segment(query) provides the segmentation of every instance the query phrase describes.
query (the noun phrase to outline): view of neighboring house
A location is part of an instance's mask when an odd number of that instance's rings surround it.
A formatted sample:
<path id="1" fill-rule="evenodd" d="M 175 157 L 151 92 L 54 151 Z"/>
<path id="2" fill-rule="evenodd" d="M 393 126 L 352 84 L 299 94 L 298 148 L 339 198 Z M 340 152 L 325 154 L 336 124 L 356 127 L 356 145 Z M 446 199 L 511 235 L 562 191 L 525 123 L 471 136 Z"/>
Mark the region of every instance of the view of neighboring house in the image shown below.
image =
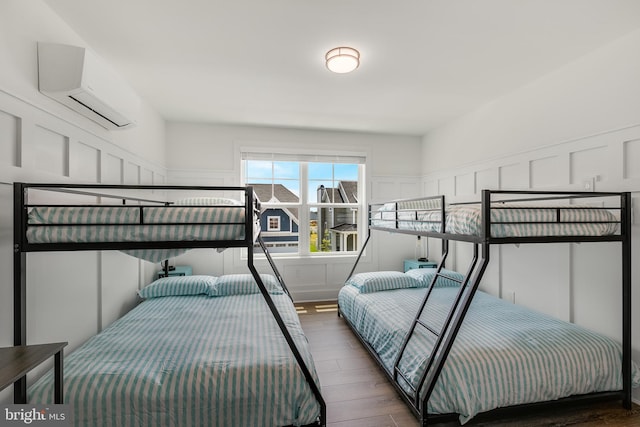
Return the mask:
<path id="1" fill-rule="evenodd" d="M 331 251 L 354 251 L 358 249 L 357 240 L 357 219 L 358 213 L 357 209 L 349 207 L 335 207 L 319 208 L 317 221 L 318 235 L 322 239 L 326 239 L 327 235 L 330 240 Z M 334 204 L 353 203 L 358 203 L 357 194 L 358 190 L 357 185 L 357 181 L 339 181 L 337 188 L 327 188 L 322 185 L 317 189 L 317 199 L 319 203 L 330 203 Z"/>
<path id="2" fill-rule="evenodd" d="M 267 208 L 262 211 L 261 222 L 262 237 L 265 243 L 273 252 L 284 251 L 288 248 L 294 247 L 297 251 L 299 231 L 299 224 L 298 209 L 292 208 Z M 254 191 L 261 203 L 298 203 L 300 198 L 281 184 L 246 184 L 253 187 Z"/>
<path id="3" fill-rule="evenodd" d="M 335 204 L 357 203 L 357 181 L 338 181 L 337 188 L 329 188 L 322 185 L 317 188 L 317 197 L 318 203 L 332 204 L 333 206 L 310 211 L 311 231 L 317 237 L 312 236 L 312 246 L 321 251 L 354 251 L 358 249 L 357 238 L 357 209 L 349 207 L 336 207 Z M 275 252 L 289 252 L 291 248 L 297 248 L 299 241 L 299 213 L 297 208 L 265 208 L 261 218 L 261 225 L 263 240 L 268 247 Z M 246 184 L 252 186 L 259 200 L 263 203 L 299 203 L 299 197 L 282 184 Z"/>

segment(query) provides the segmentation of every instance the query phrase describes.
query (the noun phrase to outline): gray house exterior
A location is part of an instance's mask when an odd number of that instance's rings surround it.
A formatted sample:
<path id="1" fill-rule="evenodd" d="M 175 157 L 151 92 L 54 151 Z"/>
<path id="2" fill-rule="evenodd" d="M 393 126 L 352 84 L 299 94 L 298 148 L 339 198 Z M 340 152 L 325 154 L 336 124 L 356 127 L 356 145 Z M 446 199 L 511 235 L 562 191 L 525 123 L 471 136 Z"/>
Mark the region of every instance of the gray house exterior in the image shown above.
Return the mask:
<path id="1" fill-rule="evenodd" d="M 358 249 L 357 232 L 357 221 L 358 213 L 356 209 L 348 207 L 319 208 L 317 224 L 318 224 L 318 233 L 319 239 L 327 235 L 330 240 L 331 251 L 354 251 Z M 358 203 L 358 192 L 357 181 L 339 181 L 337 188 L 327 188 L 323 186 L 318 187 L 317 199 L 319 203 Z"/>

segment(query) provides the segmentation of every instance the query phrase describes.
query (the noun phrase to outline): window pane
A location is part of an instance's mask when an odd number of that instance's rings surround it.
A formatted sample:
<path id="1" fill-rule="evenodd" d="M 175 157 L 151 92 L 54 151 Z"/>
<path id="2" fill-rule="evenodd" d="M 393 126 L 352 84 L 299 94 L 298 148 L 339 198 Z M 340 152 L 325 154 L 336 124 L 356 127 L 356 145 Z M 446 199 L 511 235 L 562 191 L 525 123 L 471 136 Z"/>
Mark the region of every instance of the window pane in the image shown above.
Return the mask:
<path id="1" fill-rule="evenodd" d="M 272 163 L 271 161 L 263 161 L 247 160 L 246 163 L 246 173 L 247 177 L 251 180 L 262 178 L 267 178 L 271 179 L 273 174 Z"/>
<path id="2" fill-rule="evenodd" d="M 317 209 L 313 208 L 310 211 L 310 252 L 340 252 L 357 251 L 359 247 L 357 229 L 358 231 L 358 209 L 354 208 L 343 208 L 336 207 L 332 208 L 321 208 Z"/>
<path id="3" fill-rule="evenodd" d="M 318 180 L 310 180 L 308 187 L 308 198 L 310 203 L 322 202 L 327 203 L 333 203 L 333 191 L 329 192 L 333 185 L 333 181 L 329 180 L 320 181 Z"/>
<path id="4" fill-rule="evenodd" d="M 358 178 L 358 165 L 354 164 L 336 164 L 334 168 L 334 178 L 338 180 L 349 180 L 356 181 Z"/>
<path id="5" fill-rule="evenodd" d="M 273 174 L 275 178 L 286 178 L 299 179 L 299 162 L 282 162 L 274 161 L 273 164 L 274 170 L 274 174 Z"/>
<path id="6" fill-rule="evenodd" d="M 308 203 L 357 203 L 357 194 L 358 164 L 353 164 L 309 163 L 309 172 Z"/>
<path id="7" fill-rule="evenodd" d="M 298 253 L 298 245 L 299 228 L 298 226 L 297 209 L 286 209 L 270 208 L 263 211 L 261 217 L 261 226 L 262 230 L 261 235 L 270 252 L 275 253 Z M 255 248 L 254 253 L 262 253 L 260 248 Z"/>
<path id="8" fill-rule="evenodd" d="M 294 162 L 260 161 L 248 160 L 245 164 L 245 185 L 252 185 L 260 201 L 264 203 L 299 203 L 300 185 L 300 163 Z"/>
<path id="9" fill-rule="evenodd" d="M 332 168 L 333 164 L 327 163 L 319 163 L 313 162 L 309 164 L 308 169 L 309 179 L 333 179 L 333 172 Z"/>

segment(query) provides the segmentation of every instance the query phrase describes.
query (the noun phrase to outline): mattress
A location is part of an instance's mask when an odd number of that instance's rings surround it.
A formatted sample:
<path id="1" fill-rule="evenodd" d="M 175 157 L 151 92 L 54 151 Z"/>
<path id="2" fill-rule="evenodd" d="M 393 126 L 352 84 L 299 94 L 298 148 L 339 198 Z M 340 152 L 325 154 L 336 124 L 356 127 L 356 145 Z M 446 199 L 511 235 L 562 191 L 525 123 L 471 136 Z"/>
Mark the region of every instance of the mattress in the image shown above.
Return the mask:
<path id="1" fill-rule="evenodd" d="M 460 413 L 460 422 L 464 423 L 479 413 L 506 406 L 559 399 L 571 395 L 622 389 L 620 345 L 613 340 L 585 329 L 504 301 L 479 291 L 475 296 L 428 403 L 428 412 L 434 414 Z M 361 294 L 356 287 L 345 285 L 339 293 L 339 303 L 342 313 L 379 356 L 386 370 L 392 373 L 395 359 L 426 290 L 422 288 L 399 289 Z M 426 361 L 435 339 L 419 327 L 410 341 L 399 367 L 415 387 L 424 370 Z M 459 287 L 439 287 L 433 289 L 433 293 L 421 319 L 431 326 L 441 324 Z M 634 384 L 640 383 L 640 375 L 634 367 Z M 400 385 L 412 396 L 411 390 L 400 377 Z"/>
<path id="2" fill-rule="evenodd" d="M 491 214 L 491 237 L 582 236 L 598 236 L 614 234 L 617 230 L 619 221 L 613 213 L 607 210 L 584 206 L 526 206 L 506 203 L 492 205 Z M 440 200 L 426 199 L 418 201 L 397 203 L 388 203 L 372 214 L 371 225 L 377 227 L 430 232 L 442 232 L 442 212 L 436 205 Z M 478 204 L 467 204 L 465 205 L 452 205 L 446 209 L 445 233 L 477 236 L 482 236 L 482 206 Z"/>
<path id="3" fill-rule="evenodd" d="M 199 296 L 176 296 L 148 299 L 65 358 L 64 367 L 64 402 L 73 408 L 75 426 L 274 426 L 309 424 L 315 422 L 320 412 L 319 406 L 273 317 L 260 294 L 218 297 Z M 314 378 L 318 381 L 306 338 L 303 333 L 293 304 L 286 295 L 272 295 L 273 300 Z M 29 389 L 29 402 L 53 402 L 53 373 L 49 372 Z"/>
<path id="4" fill-rule="evenodd" d="M 233 206 L 177 206 L 159 207 L 117 206 L 61 207 L 52 206 L 31 208 L 28 216 L 27 239 L 29 243 L 142 242 L 167 241 L 242 241 L 245 237 L 245 205 Z M 158 262 L 184 253 L 187 249 L 156 249 L 152 250 L 131 250 L 123 251 L 129 254 L 153 262 Z M 254 214 L 253 227 L 253 238 L 256 239 L 260 231 L 259 217 Z"/>

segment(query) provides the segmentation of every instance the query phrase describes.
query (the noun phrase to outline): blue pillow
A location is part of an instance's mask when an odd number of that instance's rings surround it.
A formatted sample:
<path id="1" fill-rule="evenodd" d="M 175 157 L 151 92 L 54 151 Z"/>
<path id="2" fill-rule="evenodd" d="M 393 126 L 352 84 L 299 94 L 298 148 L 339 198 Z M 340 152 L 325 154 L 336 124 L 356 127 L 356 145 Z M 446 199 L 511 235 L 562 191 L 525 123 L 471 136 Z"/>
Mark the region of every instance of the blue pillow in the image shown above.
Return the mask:
<path id="1" fill-rule="evenodd" d="M 210 296 L 219 296 L 240 295 L 260 293 L 259 287 L 251 274 L 231 274 L 218 277 L 215 282 L 215 286 L 211 289 Z M 275 276 L 270 274 L 259 274 L 268 292 L 272 294 L 284 294 L 283 290 Z"/>
<path id="2" fill-rule="evenodd" d="M 192 295 L 209 295 L 211 292 L 211 288 L 215 286 L 215 277 L 203 275 L 193 275 L 191 276 L 172 276 L 160 278 L 138 291 L 139 296 L 143 298 L 153 298 L 167 296 Z"/>
<path id="3" fill-rule="evenodd" d="M 405 274 L 414 278 L 420 283 L 420 287 L 428 287 L 433 279 L 437 269 L 435 268 L 419 268 L 407 271 Z M 434 287 L 456 287 L 460 286 L 460 283 L 444 277 L 438 277 Z M 463 274 L 451 270 L 443 269 L 442 268 L 441 273 L 458 280 L 462 281 L 464 278 Z"/>
<path id="4" fill-rule="evenodd" d="M 374 272 L 358 273 L 347 280 L 346 284 L 353 286 L 359 289 L 359 293 L 369 293 L 379 291 L 407 288 L 415 288 L 420 286 L 420 283 L 414 278 L 403 273 L 395 271 L 381 271 L 379 272 Z"/>

